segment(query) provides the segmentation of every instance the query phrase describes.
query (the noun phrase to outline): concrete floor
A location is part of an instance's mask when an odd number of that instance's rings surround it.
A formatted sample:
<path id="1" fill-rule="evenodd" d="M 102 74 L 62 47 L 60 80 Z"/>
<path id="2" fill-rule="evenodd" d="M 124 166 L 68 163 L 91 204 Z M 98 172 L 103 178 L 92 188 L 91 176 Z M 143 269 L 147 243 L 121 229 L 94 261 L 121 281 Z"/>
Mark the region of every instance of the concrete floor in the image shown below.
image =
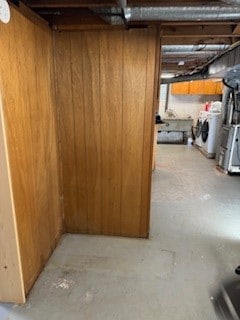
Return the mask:
<path id="1" fill-rule="evenodd" d="M 153 175 L 151 234 L 150 240 L 143 240 L 109 237 L 65 235 L 33 289 L 26 304 L 21 306 L 0 305 L 0 320 L 20 320 L 129 320 L 216 320 L 210 297 L 214 288 L 224 279 L 234 275 L 233 271 L 240 262 L 240 177 L 224 175 L 216 170 L 214 160 L 208 160 L 194 148 L 184 146 L 158 145 L 157 168 Z"/>

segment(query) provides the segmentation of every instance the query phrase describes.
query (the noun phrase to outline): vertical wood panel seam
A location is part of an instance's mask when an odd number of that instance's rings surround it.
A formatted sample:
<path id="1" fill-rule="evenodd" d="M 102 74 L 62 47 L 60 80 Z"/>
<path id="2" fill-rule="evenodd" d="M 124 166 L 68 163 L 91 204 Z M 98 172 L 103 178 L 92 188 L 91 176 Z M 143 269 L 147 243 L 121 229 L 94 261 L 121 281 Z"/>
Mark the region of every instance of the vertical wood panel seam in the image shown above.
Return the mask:
<path id="1" fill-rule="evenodd" d="M 86 113 L 85 102 L 85 98 L 84 87 L 82 91 L 83 93 L 83 100 L 82 98 L 83 103 L 83 107 L 84 131 L 84 140 L 85 158 L 86 168 L 86 172 L 88 172 L 87 151 L 87 144 L 86 125 Z M 86 233 L 89 233 L 89 213 L 88 196 L 88 176 L 86 173 L 85 179 L 86 201 L 86 216 L 87 226 Z M 82 84 L 83 86 L 84 81 L 83 62 L 83 55 L 81 51 L 81 56 L 80 60 L 81 64 L 81 70 Z M 84 31 L 82 32 L 80 32 L 81 40 L 82 50 L 83 52 L 83 36 Z"/>
<path id="2" fill-rule="evenodd" d="M 29 179 L 31 183 L 31 187 L 35 190 L 34 177 L 35 176 L 34 167 L 34 154 L 30 152 L 29 151 L 31 162 L 32 168 L 28 168 L 28 170 L 32 169 L 31 175 L 30 175 Z M 36 192 L 32 192 L 32 197 L 33 201 L 32 202 L 31 207 L 34 212 L 34 218 L 38 217 L 37 215 L 36 196 Z M 32 287 L 33 283 L 33 282 L 37 277 L 41 269 L 41 263 L 39 267 L 38 265 L 38 269 L 40 267 L 36 274 L 32 274 L 28 286 L 30 283 L 30 287 Z M 31 135 L 30 137 L 31 149 L 35 142 L 33 140 L 33 128 L 31 124 L 30 127 L 30 131 Z M 37 91 L 37 78 L 36 65 L 35 63 L 34 68 L 35 76 L 33 82 L 35 86 L 35 90 Z M 29 115 L 32 116 L 32 105 L 27 103 L 24 105 L 27 106 L 28 112 Z M 39 240 L 40 235 L 39 230 L 40 229 L 36 230 L 38 231 L 34 230 L 33 233 L 34 240 L 36 240 L 36 235 Z M 36 25 L 34 25 L 32 30 L 30 31 L 33 32 L 34 40 L 34 41 L 36 45 Z M 35 241 L 36 242 L 35 244 L 38 249 L 36 249 L 40 252 L 38 258 L 40 261 L 41 257 L 41 251 L 40 244 Z M 31 95 L 35 94 L 33 92 L 29 92 L 28 86 L 26 91 L 27 95 Z M 34 46 L 34 59 L 36 59 L 36 54 L 35 56 L 36 50 L 35 45 Z M 33 222 L 33 215 L 30 215 L 31 222 Z M 29 290 L 30 289 L 25 286 L 25 290 Z M 20 70 L 19 69 L 19 74 L 21 74 Z M 38 99 L 37 101 L 37 106 L 38 104 Z M 34 108 L 36 107 L 35 105 Z"/>
<path id="3" fill-rule="evenodd" d="M 58 196 L 60 204 L 60 212 L 62 220 L 62 227 L 61 225 L 62 230 L 59 232 L 63 233 L 65 230 L 65 215 L 64 204 L 65 198 L 64 200 L 63 184 L 63 180 L 62 159 L 62 144 L 60 132 L 60 108 L 58 102 L 57 88 L 58 86 L 58 78 L 57 74 L 56 57 L 57 53 L 56 46 L 56 33 L 52 31 L 52 50 L 53 72 L 53 76 L 54 82 L 53 86 L 54 90 L 54 105 L 55 111 L 54 113 L 56 121 L 55 127 L 55 131 L 57 143 L 58 161 L 59 186 L 59 194 Z"/>
<path id="4" fill-rule="evenodd" d="M 100 44 L 101 40 L 101 31 L 98 31 L 99 35 L 98 39 L 100 39 L 98 48 L 99 62 L 98 60 L 99 67 L 98 74 L 99 92 L 99 96 L 100 120 L 100 169 L 99 167 L 100 173 L 100 211 L 102 214 L 103 210 L 103 205 L 102 194 L 103 184 L 102 165 L 103 165 L 102 161 L 101 161 L 103 157 L 102 156 L 103 151 L 102 144 L 102 126 L 101 122 L 102 116 L 102 111 L 101 104 L 102 106 L 101 100 L 102 96 L 101 83 L 100 85 L 101 79 L 101 48 Z M 102 234 L 103 226 L 103 219 L 101 215 L 101 232 Z"/>
<path id="5" fill-rule="evenodd" d="M 38 44 L 37 46 L 38 41 L 37 40 L 37 32 L 36 30 L 37 26 L 35 24 L 33 29 L 34 33 L 34 51 L 35 59 L 37 56 L 37 52 Z M 36 92 L 38 92 L 38 84 L 40 80 L 40 79 L 39 75 L 37 71 L 37 65 L 36 63 L 34 64 L 35 78 L 34 76 L 35 86 Z M 35 207 L 35 211 L 37 212 L 37 192 L 33 194 L 34 203 Z M 34 108 L 37 107 L 39 113 L 40 108 L 40 104 L 39 99 L 36 99 L 36 106 L 34 106 Z M 45 232 L 48 231 L 49 236 L 50 234 L 50 232 L 49 228 L 50 222 L 47 228 L 45 224 Z M 31 130 L 32 140 L 34 137 L 32 133 L 32 126 L 30 126 Z M 39 232 L 40 231 L 38 228 L 38 239 L 41 236 Z M 41 250 L 39 250 L 41 254 L 40 255 L 40 259 L 42 259 L 41 257 L 42 253 Z M 34 185 L 34 178 L 33 180 L 33 187 L 38 187 Z M 34 160 L 33 162 L 33 168 L 34 166 Z M 31 107 L 30 105 L 30 111 L 31 109 L 32 105 Z M 33 173 L 33 178 L 34 176 L 34 171 Z M 34 146 L 34 141 L 33 144 Z M 40 269 L 38 272 L 39 273 Z M 32 112 L 31 110 L 30 112 Z M 38 218 L 38 215 L 37 216 Z M 48 221 L 49 223 L 49 220 Z"/>
<path id="6" fill-rule="evenodd" d="M 84 83 L 84 79 L 83 60 L 83 49 L 84 51 L 83 44 L 83 32 L 80 32 L 81 48 L 82 50 L 80 58 L 81 68 L 81 75 L 82 79 L 81 83 L 83 87 L 82 94 L 83 92 L 83 97 L 82 101 L 83 105 L 83 116 L 82 114 L 84 121 L 83 120 L 84 128 L 84 138 L 83 136 L 85 153 L 84 156 L 84 160 L 86 165 L 85 168 L 87 173 L 87 164 L 88 166 L 87 159 L 87 142 L 86 123 L 86 111 L 85 100 Z M 89 233 L 89 217 L 88 200 L 88 196 L 87 192 L 89 191 L 86 191 L 86 197 L 84 201 L 85 201 L 85 207 L 86 213 L 85 211 L 86 217 L 86 233 Z M 88 190 L 88 175 L 86 175 L 84 181 L 85 185 L 84 186 L 85 190 Z"/>
<path id="7" fill-rule="evenodd" d="M 72 49 L 72 41 L 71 34 L 69 31 L 68 36 L 69 45 L 70 55 L 70 65 L 71 83 L 71 95 L 73 115 L 73 123 L 74 129 L 73 127 L 74 137 L 74 155 L 75 171 L 76 187 L 78 191 L 79 185 L 78 170 L 77 161 L 76 157 L 77 157 L 76 138 L 76 114 L 75 109 L 76 107 L 74 101 L 73 79 L 73 68 Z M 78 196 L 76 200 L 77 208 L 77 215 L 79 216 L 79 207 L 80 209 L 79 202 L 79 198 Z M 75 214 L 76 216 L 76 213 L 74 213 Z"/>
<path id="8" fill-rule="evenodd" d="M 122 36 L 122 84 L 121 89 L 122 87 L 122 102 L 121 127 L 121 170 L 121 188 L 120 193 L 121 191 L 120 200 L 120 233 L 122 234 L 121 224 L 123 212 L 122 196 L 123 194 L 123 160 L 122 162 L 123 156 L 123 124 L 124 102 L 123 94 L 124 90 L 123 91 L 124 77 L 124 31 L 120 31 Z"/>
<path id="9" fill-rule="evenodd" d="M 22 274 L 24 286 L 23 289 L 24 287 L 24 294 L 26 290 L 25 285 L 25 281 L 23 272 L 24 272 L 23 264 L 22 260 L 23 262 L 24 257 L 22 255 L 23 248 L 21 251 L 21 247 L 20 238 L 19 241 L 19 248 L 21 261 L 22 269 L 21 267 L 22 271 Z M 18 74 L 19 76 L 20 72 L 19 68 L 20 68 L 19 64 L 18 63 L 17 67 L 18 73 L 17 77 L 19 82 Z M 17 211 L 15 214 L 16 222 L 16 226 L 18 230 L 17 217 Z M 13 36 L 15 40 L 15 43 L 17 43 L 16 33 L 15 31 Z M 13 186 L 12 184 L 13 200 L 14 202 L 14 193 Z M 14 32 L 16 28 L 17 27 L 14 27 Z M 13 181 L 12 177 L 11 176 L 11 181 Z M 9 162 L 9 168 L 11 164 Z M 14 206 L 15 208 L 15 203 Z M 21 258 L 23 257 L 23 259 Z M 10 162 L 10 159 L 9 160 Z M 16 208 L 15 209 L 16 211 Z M 24 295 L 25 297 L 25 294 Z"/>
<path id="10" fill-rule="evenodd" d="M 101 224 L 101 234 L 103 231 L 103 199 L 102 195 L 103 185 L 103 181 L 102 176 L 103 178 L 102 172 L 103 174 L 102 167 L 102 161 L 103 157 L 102 154 L 103 150 L 102 145 L 102 115 L 101 92 L 101 82 L 100 84 L 101 78 L 101 43 L 100 39 L 101 35 L 101 31 L 98 31 L 98 35 L 99 57 L 99 73 L 98 77 L 99 87 L 99 95 L 100 119 L 100 169 L 99 167 L 100 173 L 100 206 Z"/>

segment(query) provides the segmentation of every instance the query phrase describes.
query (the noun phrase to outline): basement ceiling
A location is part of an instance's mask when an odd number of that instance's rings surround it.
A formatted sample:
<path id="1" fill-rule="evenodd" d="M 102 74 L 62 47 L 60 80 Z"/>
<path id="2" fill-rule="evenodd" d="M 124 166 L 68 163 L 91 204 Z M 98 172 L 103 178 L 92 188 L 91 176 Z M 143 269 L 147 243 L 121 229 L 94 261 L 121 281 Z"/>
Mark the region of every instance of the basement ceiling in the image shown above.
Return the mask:
<path id="1" fill-rule="evenodd" d="M 240 0 L 222 0 L 216 1 L 200 0 L 167 0 L 153 0 L 149 1 L 143 0 L 114 1 L 88 0 L 25 0 L 24 3 L 44 19 L 56 30 L 71 30 L 105 28 L 142 28 L 151 25 L 159 25 L 162 39 L 162 73 L 173 75 L 191 74 L 203 68 L 204 66 L 230 48 L 232 44 L 236 43 L 240 37 Z"/>

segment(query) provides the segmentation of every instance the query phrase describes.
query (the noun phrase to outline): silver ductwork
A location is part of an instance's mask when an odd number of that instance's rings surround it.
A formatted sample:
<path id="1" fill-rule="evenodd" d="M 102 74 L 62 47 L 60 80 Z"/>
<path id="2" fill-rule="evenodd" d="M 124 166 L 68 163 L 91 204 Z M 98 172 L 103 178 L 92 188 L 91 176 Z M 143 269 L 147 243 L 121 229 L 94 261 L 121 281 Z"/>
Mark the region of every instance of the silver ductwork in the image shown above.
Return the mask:
<path id="1" fill-rule="evenodd" d="M 166 57 L 163 57 L 162 59 L 162 63 L 171 64 L 175 64 L 177 66 L 179 62 L 180 61 L 184 61 L 184 64 L 192 63 L 196 62 L 196 57 L 193 57 L 185 59 L 178 59 L 180 58 L 176 59 L 178 58 L 172 59 L 170 59 Z M 199 62 L 199 59 L 198 60 Z"/>
<path id="2" fill-rule="evenodd" d="M 240 10 L 239 6 L 186 6 L 152 7 L 123 7 L 125 4 L 124 2 L 120 3 L 122 7 L 102 8 L 96 8 L 92 9 L 95 13 L 100 15 L 104 20 L 113 25 L 123 24 L 125 20 L 129 22 L 134 21 L 213 21 L 240 20 Z M 240 0 L 237 2 L 240 3 Z"/>
<path id="3" fill-rule="evenodd" d="M 117 0 L 117 3 L 120 8 L 124 8 L 127 7 L 127 0 Z"/>
<path id="4" fill-rule="evenodd" d="M 162 77 L 161 80 L 161 84 L 169 84 L 179 82 L 183 82 L 197 80 L 202 80 L 207 79 L 207 74 L 201 72 L 197 72 L 197 73 L 190 75 L 184 75 L 176 76 L 172 78 L 166 78 Z"/>
<path id="5" fill-rule="evenodd" d="M 201 45 L 163 45 L 162 48 L 162 52 L 165 53 L 186 53 L 193 52 L 195 53 L 207 51 L 221 51 L 225 50 L 229 48 L 229 45 L 215 44 L 208 44 L 204 45 L 205 44 Z"/>
<path id="6" fill-rule="evenodd" d="M 232 5 L 240 5 L 240 0 L 221 0 L 222 2 Z"/>
<path id="7" fill-rule="evenodd" d="M 170 57 L 175 57 L 180 56 L 178 57 L 187 56 L 200 56 L 198 57 L 205 56 L 210 56 L 215 55 L 219 53 L 218 51 L 185 51 L 187 52 L 181 51 L 183 52 L 179 51 L 181 52 L 167 52 L 163 53 L 163 56 Z"/>
<path id="8" fill-rule="evenodd" d="M 109 8 L 92 8 L 91 10 L 96 14 L 97 14 L 104 20 L 108 23 L 114 25 L 122 25 L 124 22 L 122 18 L 122 10 L 126 10 L 119 7 L 113 7 Z"/>
<path id="9" fill-rule="evenodd" d="M 167 7 L 128 7 L 123 9 L 127 21 L 204 21 L 239 20 L 240 18 L 240 8 L 237 6 L 182 6 L 184 7 L 176 6 L 171 6 Z"/>

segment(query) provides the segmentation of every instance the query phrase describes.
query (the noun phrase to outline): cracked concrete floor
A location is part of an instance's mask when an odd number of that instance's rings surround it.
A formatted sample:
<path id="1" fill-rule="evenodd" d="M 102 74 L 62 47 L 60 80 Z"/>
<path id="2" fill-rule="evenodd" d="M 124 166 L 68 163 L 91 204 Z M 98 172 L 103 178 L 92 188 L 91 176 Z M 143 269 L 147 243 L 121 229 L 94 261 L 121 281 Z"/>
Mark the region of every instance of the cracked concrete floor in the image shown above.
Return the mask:
<path id="1" fill-rule="evenodd" d="M 56 320 L 99 320 L 217 320 L 210 299 L 213 290 L 222 280 L 230 276 L 234 276 L 233 271 L 240 262 L 239 248 L 240 242 L 240 176 L 225 176 L 216 170 L 214 160 L 208 160 L 194 148 L 174 145 L 158 145 L 157 167 L 153 175 L 151 221 L 151 235 L 149 240 L 129 239 L 125 238 L 77 235 L 64 235 L 61 241 L 35 285 L 26 304 L 22 306 L 5 304 L 0 305 L 0 320 Z"/>

